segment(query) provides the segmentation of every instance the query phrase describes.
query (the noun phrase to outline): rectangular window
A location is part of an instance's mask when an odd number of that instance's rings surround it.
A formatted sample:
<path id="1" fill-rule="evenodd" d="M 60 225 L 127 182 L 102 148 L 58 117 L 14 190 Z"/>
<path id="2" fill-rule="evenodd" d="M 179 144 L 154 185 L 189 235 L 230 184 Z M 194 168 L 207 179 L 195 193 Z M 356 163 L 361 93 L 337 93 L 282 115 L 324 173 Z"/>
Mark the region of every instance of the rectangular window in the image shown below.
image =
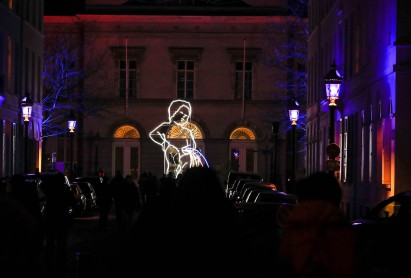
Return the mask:
<path id="1" fill-rule="evenodd" d="M 1 121 L 0 122 L 0 129 L 1 133 L 0 144 L 0 152 L 1 156 L 0 165 L 0 176 L 5 177 L 3 176 L 7 176 L 6 173 L 5 169 L 6 165 L 6 143 L 5 145 L 6 140 L 5 125 L 5 120 Z"/>
<path id="2" fill-rule="evenodd" d="M 255 163 L 254 162 L 255 151 L 252 149 L 246 149 L 246 171 L 249 172 L 253 172 L 255 171 L 254 166 Z"/>
<path id="3" fill-rule="evenodd" d="M 374 149 L 373 140 L 373 124 L 370 124 L 368 132 L 368 139 L 369 137 L 368 146 L 369 146 L 368 153 L 368 165 L 369 167 L 368 172 L 369 182 L 372 182 L 373 170 L 372 172 L 374 160 L 373 157 L 373 147 Z"/>
<path id="4" fill-rule="evenodd" d="M 33 96 L 36 96 L 35 87 L 35 75 L 36 71 L 35 62 L 35 54 L 33 51 L 31 54 L 31 68 L 30 87 L 30 91 Z M 37 100 L 36 98 L 35 100 Z"/>
<path id="5" fill-rule="evenodd" d="M 194 83 L 195 79 L 194 70 L 194 61 L 186 60 L 184 61 L 177 61 L 177 98 L 188 99 L 192 99 L 194 94 Z"/>
<path id="6" fill-rule="evenodd" d="M 10 169 L 12 173 L 15 173 L 17 169 L 16 170 L 17 160 L 17 154 L 18 156 L 17 149 L 18 149 L 17 144 L 18 144 L 17 141 L 18 136 L 17 131 L 17 125 L 16 123 L 12 123 L 11 129 L 11 142 L 12 140 L 11 147 L 12 152 L 9 161 L 11 161 L 11 165 L 12 165 L 11 169 Z"/>
<path id="7" fill-rule="evenodd" d="M 42 70 L 41 72 L 42 66 L 42 62 L 40 57 L 38 57 L 37 66 L 37 74 L 36 72 L 37 78 L 37 86 L 36 93 L 37 91 L 36 100 L 40 102 L 41 100 L 41 94 L 42 76 Z"/>
<path id="8" fill-rule="evenodd" d="M 360 172 L 361 178 L 361 183 L 365 182 L 364 181 L 365 167 L 365 157 L 366 155 L 365 150 L 366 152 L 365 143 L 365 118 L 364 120 L 365 115 L 365 111 L 363 109 L 361 112 L 361 119 L 362 117 L 361 125 L 362 123 L 361 130 L 361 174 Z"/>
<path id="9" fill-rule="evenodd" d="M 382 184 L 385 184 L 386 186 L 391 185 L 391 163 L 392 153 L 391 148 L 393 144 L 393 141 L 391 137 L 392 131 L 392 127 L 391 119 L 387 118 L 385 118 L 382 122 L 383 129 L 382 136 Z"/>
<path id="10" fill-rule="evenodd" d="M 239 171 L 239 163 L 240 155 L 239 150 L 238 148 L 234 148 L 232 149 L 231 150 L 231 156 L 230 160 L 231 164 L 230 166 L 230 170 L 235 171 Z"/>
<path id="11" fill-rule="evenodd" d="M 138 158 L 139 148 L 137 147 L 130 147 L 130 163 L 129 161 L 130 169 L 130 174 L 134 177 L 138 177 L 139 171 L 138 166 L 139 168 L 139 162 Z"/>
<path id="12" fill-rule="evenodd" d="M 5 91 L 9 92 L 11 91 L 12 77 L 12 48 L 13 50 L 12 44 L 12 40 L 10 36 L 7 36 L 7 74 L 6 78 L 7 78 L 5 86 Z"/>
<path id="13" fill-rule="evenodd" d="M 245 99 L 251 99 L 252 95 L 252 63 L 250 62 L 245 62 L 245 67 L 243 67 L 244 63 L 242 62 L 236 62 L 235 75 L 235 98 L 238 99 L 242 99 L 243 94 L 245 95 Z M 243 85 L 245 89 L 243 90 Z M 242 81 L 245 80 L 244 82 Z"/>
<path id="14" fill-rule="evenodd" d="M 115 171 L 120 171 L 120 172 L 123 176 L 124 170 L 123 162 L 124 160 L 124 151 L 123 147 L 116 147 L 115 150 L 115 163 L 114 167 Z"/>
<path id="15" fill-rule="evenodd" d="M 126 60 L 120 60 L 119 84 L 119 86 L 120 97 L 125 97 L 126 95 L 126 90 L 128 90 L 128 97 L 131 98 L 136 97 L 137 79 L 137 61 L 135 60 L 128 60 L 128 66 L 127 68 Z M 128 84 L 127 82 L 128 79 Z"/>
<path id="16" fill-rule="evenodd" d="M 347 170 L 348 150 L 348 117 L 346 117 L 343 119 L 343 123 L 342 130 L 343 130 L 342 137 L 342 141 L 341 160 L 341 180 L 345 182 L 347 181 Z"/>
<path id="17" fill-rule="evenodd" d="M 24 90 L 23 94 L 29 93 L 29 68 L 30 70 L 29 66 L 30 62 L 29 57 L 29 48 L 26 47 L 25 49 L 24 62 L 24 74 L 25 92 Z"/>

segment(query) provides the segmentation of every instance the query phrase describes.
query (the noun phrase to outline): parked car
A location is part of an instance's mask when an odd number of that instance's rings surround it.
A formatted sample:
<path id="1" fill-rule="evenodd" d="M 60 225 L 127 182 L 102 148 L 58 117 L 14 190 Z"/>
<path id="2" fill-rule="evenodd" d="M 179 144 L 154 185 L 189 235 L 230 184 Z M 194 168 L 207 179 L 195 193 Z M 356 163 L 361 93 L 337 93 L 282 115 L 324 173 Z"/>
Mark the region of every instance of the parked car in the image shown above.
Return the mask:
<path id="1" fill-rule="evenodd" d="M 44 193 L 40 186 L 42 180 L 41 179 L 38 175 L 32 174 L 26 174 L 25 176 L 24 174 L 25 180 L 25 181 L 35 187 L 36 187 L 37 192 L 38 196 L 38 200 L 40 208 L 42 215 L 44 215 L 45 211 L 46 202 L 46 198 Z"/>
<path id="2" fill-rule="evenodd" d="M 273 183 L 257 181 L 252 181 L 254 182 L 246 182 L 240 191 L 235 201 L 237 202 L 241 202 L 246 200 L 250 193 L 251 192 L 258 189 L 265 190 L 277 190 L 277 188 Z"/>
<path id="3" fill-rule="evenodd" d="M 24 175 L 26 182 L 30 183 L 37 187 L 39 202 L 42 214 L 44 215 L 47 200 L 46 199 L 45 191 L 44 187 L 45 181 L 49 180 L 54 177 L 54 175 L 58 172 L 54 171 L 45 171 L 47 172 L 43 172 L 35 174 L 34 173 L 24 174 Z M 69 209 L 69 213 L 74 215 L 80 213 L 78 208 L 76 207 L 72 207 L 70 208 Z M 65 186 L 66 186 L 72 190 L 71 187 L 69 180 L 67 176 L 63 176 L 65 177 Z"/>
<path id="4" fill-rule="evenodd" d="M 261 180 L 249 179 L 244 179 L 240 178 L 235 181 L 229 190 L 228 199 L 235 202 L 239 197 L 241 192 L 246 184 L 252 182 L 262 182 Z"/>
<path id="5" fill-rule="evenodd" d="M 363 255 L 362 257 L 366 260 L 365 263 L 369 268 L 370 275 L 374 277 L 391 277 L 396 275 L 400 276 L 401 273 L 407 273 L 409 269 L 408 265 L 411 260 L 411 256 L 408 251 L 411 250 L 411 242 L 410 238 L 411 232 L 411 191 L 396 194 L 379 203 L 374 207 L 363 217 L 351 221 L 352 226 L 359 232 Z"/>
<path id="6" fill-rule="evenodd" d="M 75 183 L 72 183 L 69 185 L 72 192 L 76 201 L 76 203 L 73 209 L 74 211 L 74 215 L 77 216 L 82 216 L 86 215 L 87 211 L 87 202 L 86 197 L 79 185 Z"/>
<path id="7" fill-rule="evenodd" d="M 247 179 L 255 181 L 263 181 L 263 179 L 261 175 L 257 173 L 247 172 L 230 171 L 228 175 L 227 179 L 225 182 L 225 186 L 226 196 L 229 197 L 229 194 L 232 189 L 233 186 L 235 181 L 241 179 Z"/>
<path id="8" fill-rule="evenodd" d="M 294 208 L 297 204 L 297 198 L 295 195 L 273 190 L 263 190 L 261 191 L 257 189 L 256 197 L 251 201 L 237 202 L 234 206 L 238 211 L 241 225 L 250 227 L 252 229 L 271 230 L 284 229 L 287 216 L 290 210 Z"/>
<path id="9" fill-rule="evenodd" d="M 88 182 L 92 185 L 94 190 L 96 194 L 96 205 L 98 208 L 100 193 L 101 185 L 103 181 L 103 177 L 95 176 L 85 176 L 83 177 L 77 177 L 72 181 L 75 182 Z"/>
<path id="10" fill-rule="evenodd" d="M 90 213 L 91 212 L 95 210 L 97 206 L 97 202 L 96 201 L 97 199 L 95 190 L 92 184 L 88 182 L 76 181 L 71 183 L 73 184 L 77 184 L 80 188 L 85 197 L 86 205 L 86 212 Z"/>

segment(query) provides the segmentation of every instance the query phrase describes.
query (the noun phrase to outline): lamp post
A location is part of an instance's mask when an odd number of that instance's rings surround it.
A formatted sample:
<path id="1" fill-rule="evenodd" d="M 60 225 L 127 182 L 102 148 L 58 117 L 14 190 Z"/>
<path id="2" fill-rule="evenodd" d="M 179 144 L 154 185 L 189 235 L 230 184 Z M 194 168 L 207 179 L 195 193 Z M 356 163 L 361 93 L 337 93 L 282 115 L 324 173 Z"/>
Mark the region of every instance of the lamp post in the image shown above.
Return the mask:
<path id="1" fill-rule="evenodd" d="M 277 182 L 277 165 L 278 139 L 278 134 L 279 130 L 280 122 L 276 121 L 272 123 L 273 143 L 273 151 L 271 152 L 272 158 L 271 156 L 272 162 L 272 174 L 271 181 L 275 183 Z"/>
<path id="2" fill-rule="evenodd" d="M 331 65 L 329 72 L 325 75 L 324 80 L 324 81 L 326 92 L 327 99 L 329 100 L 330 118 L 329 142 L 330 143 L 334 143 L 334 117 L 336 106 L 337 106 L 336 101 L 339 97 L 340 89 L 342 82 L 342 78 L 338 71 L 337 70 L 335 62 Z"/>
<path id="3" fill-rule="evenodd" d="M 326 92 L 327 99 L 329 100 L 330 119 L 329 140 L 329 144 L 326 149 L 326 152 L 329 157 L 326 164 L 326 168 L 331 172 L 338 170 L 339 166 L 339 161 L 336 160 L 336 158 L 339 154 L 339 146 L 335 142 L 334 137 L 335 133 L 334 129 L 335 123 L 335 110 L 337 105 L 336 101 L 339 97 L 340 90 L 343 79 L 337 70 L 335 62 L 333 62 L 328 73 L 324 76 L 324 81 Z"/>
<path id="4" fill-rule="evenodd" d="M 24 122 L 25 129 L 24 134 L 25 132 L 24 151 L 24 173 L 28 173 L 28 126 L 32 111 L 33 102 L 30 97 L 27 95 L 21 100 L 20 104 L 22 113 L 22 115 Z"/>
<path id="5" fill-rule="evenodd" d="M 289 103 L 288 107 L 290 122 L 291 120 L 292 136 L 292 154 L 291 167 L 290 186 L 294 186 L 295 181 L 296 177 L 295 171 L 296 173 L 296 128 L 297 122 L 299 117 L 300 107 L 299 103 L 297 102 L 295 98 L 293 98 Z"/>
<path id="6" fill-rule="evenodd" d="M 74 132 L 76 125 L 76 118 L 72 109 L 68 117 L 68 127 L 70 135 L 70 169 L 69 174 L 70 172 L 70 177 L 73 178 L 74 171 L 73 170 L 73 146 Z"/>

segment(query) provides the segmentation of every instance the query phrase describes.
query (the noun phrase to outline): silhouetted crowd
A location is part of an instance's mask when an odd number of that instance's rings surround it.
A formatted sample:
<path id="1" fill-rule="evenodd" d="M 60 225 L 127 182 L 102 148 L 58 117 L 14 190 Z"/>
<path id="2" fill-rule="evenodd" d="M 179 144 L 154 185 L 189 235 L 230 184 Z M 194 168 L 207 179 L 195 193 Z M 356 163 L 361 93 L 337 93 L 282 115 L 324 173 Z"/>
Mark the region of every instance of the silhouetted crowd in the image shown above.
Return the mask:
<path id="1" fill-rule="evenodd" d="M 284 236 L 278 246 L 278 250 L 257 257 L 251 242 L 239 225 L 238 213 L 226 196 L 217 172 L 212 168 L 194 167 L 188 169 L 176 179 L 170 175 L 165 175 L 158 179 L 149 172 L 141 173 L 138 182 L 131 176 L 123 177 L 118 170 L 112 180 L 103 175 L 101 184 L 96 188 L 99 217 L 98 225 L 101 230 L 107 229 L 109 211 L 114 208 L 116 221 L 122 239 L 118 247 L 118 255 L 112 263 L 119 277 L 133 276 L 154 277 L 162 275 L 187 277 L 227 275 L 227 277 L 266 277 L 278 274 L 287 277 L 359 277 L 363 275 L 356 236 L 339 208 L 341 197 L 341 188 L 334 176 L 320 171 L 296 183 L 297 206 L 290 212 Z M 39 205 L 36 187 L 26 182 L 23 175 L 15 175 L 10 180 L 9 188 L 0 197 L 0 248 L 0 273 L 15 272 L 14 278 L 40 273 L 41 266 L 36 265 L 36 256 L 45 248 L 48 277 L 64 277 L 65 265 L 67 258 L 67 239 L 73 224 L 73 216 L 70 209 L 74 202 L 73 197 L 65 183 L 63 173 L 57 173 L 53 178 L 41 185 L 47 202 L 43 212 Z M 273 264 L 269 268 L 261 264 Z"/>
<path id="2" fill-rule="evenodd" d="M 75 202 L 74 197 L 69 188 L 62 173 L 57 172 L 41 184 L 41 191 L 45 194 L 45 208 L 40 207 L 38 190 L 36 181 L 28 182 L 23 175 L 17 174 L 12 176 L 7 188 L 0 197 L 0 220 L 1 224 L 0 235 L 1 264 L 0 272 L 8 277 L 21 277 L 29 275 L 39 277 L 43 274 L 43 266 L 37 264 L 37 258 L 44 247 L 46 258 L 46 277 L 64 277 L 67 254 L 67 240 L 73 220 L 72 208 Z"/>

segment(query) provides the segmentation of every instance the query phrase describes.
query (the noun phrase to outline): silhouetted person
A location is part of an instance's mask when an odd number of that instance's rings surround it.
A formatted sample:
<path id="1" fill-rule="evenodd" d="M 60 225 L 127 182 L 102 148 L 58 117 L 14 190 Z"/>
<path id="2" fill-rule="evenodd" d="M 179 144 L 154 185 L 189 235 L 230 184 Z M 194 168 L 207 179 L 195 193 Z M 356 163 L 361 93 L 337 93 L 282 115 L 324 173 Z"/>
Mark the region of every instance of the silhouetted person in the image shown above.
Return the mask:
<path id="1" fill-rule="evenodd" d="M 132 176 L 131 175 L 127 175 L 125 179 L 126 181 L 125 191 L 123 192 L 124 196 L 124 207 L 126 219 L 125 218 L 126 224 L 126 229 L 130 228 L 130 226 L 134 221 L 141 207 L 141 198 L 139 189 Z"/>
<path id="2" fill-rule="evenodd" d="M 114 195 L 113 194 L 114 201 L 116 220 L 121 231 L 126 232 L 129 219 L 128 220 L 129 213 L 131 210 L 130 202 L 131 196 L 129 196 L 130 192 L 130 185 L 128 181 L 124 178 L 122 176 L 120 171 L 117 171 L 115 176 L 110 183 L 110 187 L 113 189 Z"/>
<path id="3" fill-rule="evenodd" d="M 167 174 L 169 175 L 164 175 L 159 181 L 159 186 L 157 199 L 165 206 L 169 208 L 171 207 L 172 198 L 174 197 L 175 191 L 177 187 L 177 179 L 173 178 L 172 174 Z"/>
<path id="4" fill-rule="evenodd" d="M 232 205 L 225 196 L 223 188 L 214 169 L 205 167 L 194 167 L 186 170 L 179 179 L 175 195 L 173 201 L 173 218 L 175 227 L 174 232 L 175 236 L 174 245 L 174 250 L 176 250 L 175 259 L 184 261 L 185 264 L 190 265 L 195 269 L 201 269 L 201 273 L 205 273 L 209 275 L 215 275 L 217 272 L 223 275 L 237 276 L 236 270 L 241 272 L 246 271 L 245 266 L 241 261 L 242 256 L 239 255 L 243 252 L 247 252 L 241 244 L 240 232 L 237 226 L 237 215 Z M 183 274 L 187 276 L 193 275 L 188 270 Z M 234 265 L 242 265 L 242 268 L 233 268 Z"/>
<path id="5" fill-rule="evenodd" d="M 36 227 L 37 225 L 35 238 L 36 238 L 38 243 L 37 250 L 39 251 L 43 248 L 44 234 L 44 221 L 40 205 L 39 194 L 36 182 L 27 182 L 24 176 L 20 174 L 16 174 L 11 177 L 10 182 L 10 191 L 9 193 L 14 199 L 22 204 L 35 221 Z"/>
<path id="6" fill-rule="evenodd" d="M 339 183 L 332 174 L 325 172 L 317 172 L 296 183 L 296 193 L 299 203 L 290 213 L 288 217 L 285 235 L 280 245 L 278 269 L 283 272 L 284 277 L 325 277 L 329 278 L 340 277 L 361 277 L 358 244 L 358 237 L 339 208 L 342 193 Z"/>
<path id="7" fill-rule="evenodd" d="M 172 263 L 171 269 L 177 276 L 193 277 L 192 269 L 197 269 L 199 274 L 209 276 L 217 273 L 234 277 L 247 271 L 246 266 L 242 261 L 244 252 L 248 253 L 247 249 L 241 246 L 242 241 L 241 234 L 237 226 L 237 214 L 232 205 L 225 196 L 223 188 L 214 169 L 205 167 L 193 167 L 184 171 L 179 180 L 173 197 L 172 210 L 170 232 L 173 236 L 169 255 Z M 181 262 L 188 267 L 179 270 Z"/>
<path id="8" fill-rule="evenodd" d="M 213 169 L 200 167 L 186 169 L 176 184 L 177 180 L 161 179 L 161 183 L 169 183 L 161 185 L 158 197 L 155 201 L 144 206 L 135 224 L 130 232 L 128 241 L 124 242 L 123 262 L 122 269 L 134 273 L 133 262 L 140 262 L 137 272 L 147 273 L 151 277 L 166 275 L 184 277 L 209 276 L 220 274 L 229 277 L 236 277 L 239 273 L 243 273 L 246 267 L 242 260 L 249 251 L 241 246 L 241 232 L 237 229 L 236 220 L 236 213 L 225 195 L 216 173 Z"/>
<path id="9" fill-rule="evenodd" d="M 158 181 L 155 175 L 154 175 L 150 172 L 142 172 L 140 176 L 138 183 L 140 191 L 141 197 L 141 199 L 143 203 L 144 204 L 153 200 L 156 198 L 158 191 Z"/>
<path id="10" fill-rule="evenodd" d="M 70 189 L 69 185 L 65 181 L 65 175 L 58 171 L 56 174 L 49 177 L 42 182 L 41 186 L 46 198 L 45 219 L 46 259 L 48 275 L 58 277 L 65 272 L 67 252 L 67 241 L 70 229 L 73 223 L 73 217 L 71 210 L 75 205 L 75 201 L 74 196 Z"/>
<path id="11" fill-rule="evenodd" d="M 107 228 L 108 221 L 108 217 L 111 207 L 113 203 L 113 188 L 112 190 L 111 185 L 109 182 L 108 177 L 104 176 L 101 184 L 97 185 L 99 186 L 97 199 L 97 203 L 99 211 L 99 227 L 103 230 Z"/>
<path id="12" fill-rule="evenodd" d="M 36 257 L 39 251 L 38 233 L 39 233 L 37 220 L 27 209 L 23 204 L 9 195 L 0 195 L 0 277 L 40 277 L 42 271 L 40 266 L 36 264 Z"/>
<path id="13" fill-rule="evenodd" d="M 162 268 L 167 264 L 169 259 L 166 254 L 170 252 L 171 243 L 174 239 L 171 230 L 175 228 L 170 221 L 173 195 L 176 187 L 176 181 L 170 174 L 167 178 L 161 181 L 162 184 L 160 194 L 150 201 L 143 205 L 136 220 L 132 225 L 127 235 L 123 239 L 120 260 L 120 269 L 126 274 L 135 272 L 134 262 L 138 261 L 139 265 L 138 270 L 144 272 L 153 277 L 166 269 Z"/>

